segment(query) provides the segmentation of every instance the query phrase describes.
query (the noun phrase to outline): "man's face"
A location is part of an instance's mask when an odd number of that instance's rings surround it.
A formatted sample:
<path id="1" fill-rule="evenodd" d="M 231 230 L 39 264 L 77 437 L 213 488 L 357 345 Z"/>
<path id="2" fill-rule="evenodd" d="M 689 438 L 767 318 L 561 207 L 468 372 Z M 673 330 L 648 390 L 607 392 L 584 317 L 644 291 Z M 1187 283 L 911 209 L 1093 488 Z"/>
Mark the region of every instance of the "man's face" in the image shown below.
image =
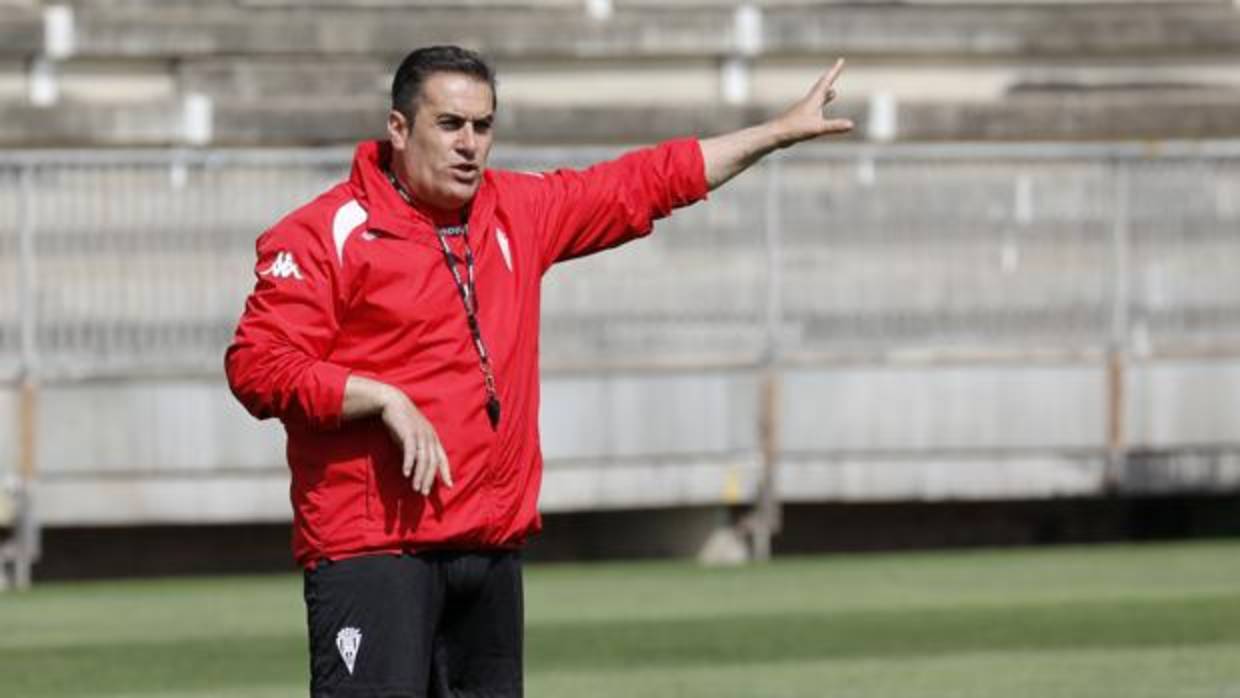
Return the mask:
<path id="1" fill-rule="evenodd" d="M 454 212 L 469 204 L 478 189 L 493 141 L 494 100 L 492 90 L 486 82 L 461 73 L 442 72 L 430 75 L 423 84 L 412 126 L 403 114 L 395 110 L 389 113 L 388 130 L 393 149 L 393 163 L 416 199 L 437 209 Z"/>

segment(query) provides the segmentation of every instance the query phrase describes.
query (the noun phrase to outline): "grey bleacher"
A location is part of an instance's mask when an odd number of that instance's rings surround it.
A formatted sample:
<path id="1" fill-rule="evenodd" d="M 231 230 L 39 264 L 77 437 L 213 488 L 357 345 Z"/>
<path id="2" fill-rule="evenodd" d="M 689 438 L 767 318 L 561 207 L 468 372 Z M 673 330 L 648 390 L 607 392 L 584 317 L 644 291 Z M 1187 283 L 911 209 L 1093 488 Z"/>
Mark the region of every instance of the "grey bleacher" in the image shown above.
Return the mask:
<path id="1" fill-rule="evenodd" d="M 592 20 L 579 9 L 524 10 L 464 7 L 459 9 L 313 9 L 247 10 L 215 6 L 129 9 L 82 8 L 76 15 L 78 55 L 89 57 L 191 57 L 222 55 L 399 56 L 415 46 L 432 43 L 462 43 L 497 57 L 558 55 L 568 57 L 651 55 L 690 55 L 728 51 L 733 13 L 724 9 L 685 11 L 654 10 L 621 14 L 603 22 Z"/>
<path id="2" fill-rule="evenodd" d="M 621 9 L 604 21 L 591 18 L 579 7 L 536 9 L 477 8 L 345 8 L 245 9 L 224 5 L 192 4 L 129 9 L 88 5 L 75 12 L 77 55 L 88 57 L 193 57 L 205 55 L 401 55 L 412 46 L 455 41 L 482 50 L 497 59 L 556 56 L 572 59 L 711 55 L 726 56 L 737 49 L 732 6 Z M 766 8 L 762 13 L 758 50 L 774 55 L 937 56 L 988 57 L 1046 55 L 1073 57 L 1096 55 L 1130 55 L 1151 51 L 1164 55 L 1230 53 L 1240 41 L 1240 19 L 1231 3 L 1218 2 L 1000 6 L 935 4 L 821 5 Z"/>
<path id="3" fill-rule="evenodd" d="M 1022 97 L 999 104 L 909 104 L 902 108 L 901 134 L 910 140 L 1068 140 L 1210 138 L 1234 137 L 1240 133 L 1240 94 L 1185 93 L 1174 102 L 1155 102 L 1151 97 L 1055 96 Z M 563 145 L 570 133 L 573 142 L 597 144 L 649 142 L 688 135 L 722 133 L 778 112 L 775 108 L 752 107 L 676 106 L 530 106 L 505 104 L 498 116 L 499 133 L 506 140 L 534 145 Z M 173 99 L 149 104 L 91 105 L 89 109 L 60 109 L 0 104 L 0 147 L 89 146 L 105 147 L 178 145 L 184 143 L 184 104 Z M 363 102 L 332 103 L 312 108 L 287 103 L 255 101 L 215 102 L 212 143 L 220 145 L 266 146 L 325 145 L 382 137 L 385 99 L 374 95 Z M 859 138 L 864 136 L 868 111 L 865 104 L 851 102 L 836 111 L 860 124 Z"/>
<path id="4" fill-rule="evenodd" d="M 1240 133 L 1240 13 L 1232 2 L 896 3 L 758 2 L 742 13 L 732 3 L 710 0 L 670 3 L 616 2 L 605 17 L 592 16 L 589 3 L 558 0 L 398 3 L 384 0 L 183 2 L 81 0 L 57 15 L 61 36 L 43 30 L 46 2 L 17 3 L 0 10 L 0 146 L 63 145 L 310 145 L 345 142 L 381 134 L 388 79 L 397 60 L 413 46 L 454 41 L 486 52 L 500 68 L 501 137 L 521 143 L 633 143 L 687 134 L 721 132 L 769 115 L 803 92 L 816 74 L 838 54 L 851 59 L 837 112 L 859 122 L 857 138 L 912 140 L 1000 140 L 1229 137 Z M 875 96 L 894 98 L 896 125 L 888 135 L 871 119 Z M 23 93 L 41 85 L 58 93 L 34 102 Z M 729 88 L 728 67 L 740 66 L 742 85 Z M 195 108 L 207 130 L 189 128 Z"/>
<path id="5" fill-rule="evenodd" d="M 27 9 L 0 7 L 0 57 L 16 56 L 21 57 L 35 55 L 43 50 L 43 20 L 41 14 Z"/>

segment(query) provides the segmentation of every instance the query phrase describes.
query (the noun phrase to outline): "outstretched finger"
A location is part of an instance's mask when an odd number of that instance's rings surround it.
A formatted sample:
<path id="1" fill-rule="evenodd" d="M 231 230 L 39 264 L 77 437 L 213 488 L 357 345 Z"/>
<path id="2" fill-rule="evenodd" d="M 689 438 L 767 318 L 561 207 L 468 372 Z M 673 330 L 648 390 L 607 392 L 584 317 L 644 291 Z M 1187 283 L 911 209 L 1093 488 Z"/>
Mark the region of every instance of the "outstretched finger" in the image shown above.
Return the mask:
<path id="1" fill-rule="evenodd" d="M 825 76 L 826 85 L 829 87 L 834 85 L 845 64 L 845 61 L 842 57 L 837 59 L 835 63 Z"/>
<path id="2" fill-rule="evenodd" d="M 828 101 L 834 96 L 832 88 L 844 66 L 844 58 L 838 58 L 833 66 L 825 73 L 821 76 L 814 86 L 812 92 L 817 95 L 820 101 Z"/>

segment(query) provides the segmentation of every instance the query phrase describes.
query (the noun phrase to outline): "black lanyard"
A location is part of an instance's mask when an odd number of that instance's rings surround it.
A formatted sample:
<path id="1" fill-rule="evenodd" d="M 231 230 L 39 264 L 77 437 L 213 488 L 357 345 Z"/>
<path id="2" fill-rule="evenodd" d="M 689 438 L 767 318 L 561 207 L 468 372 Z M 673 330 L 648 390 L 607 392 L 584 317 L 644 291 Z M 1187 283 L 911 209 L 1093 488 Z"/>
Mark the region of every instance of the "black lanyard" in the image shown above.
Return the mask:
<path id="1" fill-rule="evenodd" d="M 483 340 L 477 315 L 477 302 L 474 258 L 468 240 L 468 224 L 466 219 L 460 226 L 454 226 L 448 229 L 436 227 L 436 233 L 443 252 L 445 261 L 454 281 L 465 310 L 468 324 L 476 351 L 478 355 L 487 393 L 486 412 L 493 428 L 497 428 L 500 420 L 501 407 L 497 392 L 493 369 Z M 461 235 L 465 250 L 466 279 L 462 278 L 457 266 L 457 256 L 452 252 L 447 240 L 448 235 Z M 411 197 L 389 169 L 385 173 L 398 194 L 412 207 L 417 208 Z"/>

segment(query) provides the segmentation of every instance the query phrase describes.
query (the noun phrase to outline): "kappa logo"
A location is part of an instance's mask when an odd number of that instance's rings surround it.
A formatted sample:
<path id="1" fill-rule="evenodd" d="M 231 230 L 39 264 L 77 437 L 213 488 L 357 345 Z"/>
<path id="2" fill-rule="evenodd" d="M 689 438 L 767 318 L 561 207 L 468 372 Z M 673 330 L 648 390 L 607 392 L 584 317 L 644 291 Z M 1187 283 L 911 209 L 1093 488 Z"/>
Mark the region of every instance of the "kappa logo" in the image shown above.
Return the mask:
<path id="1" fill-rule="evenodd" d="M 354 668 L 362 637 L 360 629 L 353 627 L 344 627 L 338 633 L 336 637 L 336 645 L 350 675 L 354 673 Z"/>
<path id="2" fill-rule="evenodd" d="M 503 229 L 497 228 L 496 236 L 506 265 L 510 273 L 513 269 L 512 266 L 511 255 L 508 238 Z"/>
<path id="3" fill-rule="evenodd" d="M 260 275 L 268 275 L 278 278 L 294 278 L 298 280 L 302 280 L 302 276 L 291 252 L 285 251 L 278 252 L 275 259 L 269 268 L 261 272 Z"/>

